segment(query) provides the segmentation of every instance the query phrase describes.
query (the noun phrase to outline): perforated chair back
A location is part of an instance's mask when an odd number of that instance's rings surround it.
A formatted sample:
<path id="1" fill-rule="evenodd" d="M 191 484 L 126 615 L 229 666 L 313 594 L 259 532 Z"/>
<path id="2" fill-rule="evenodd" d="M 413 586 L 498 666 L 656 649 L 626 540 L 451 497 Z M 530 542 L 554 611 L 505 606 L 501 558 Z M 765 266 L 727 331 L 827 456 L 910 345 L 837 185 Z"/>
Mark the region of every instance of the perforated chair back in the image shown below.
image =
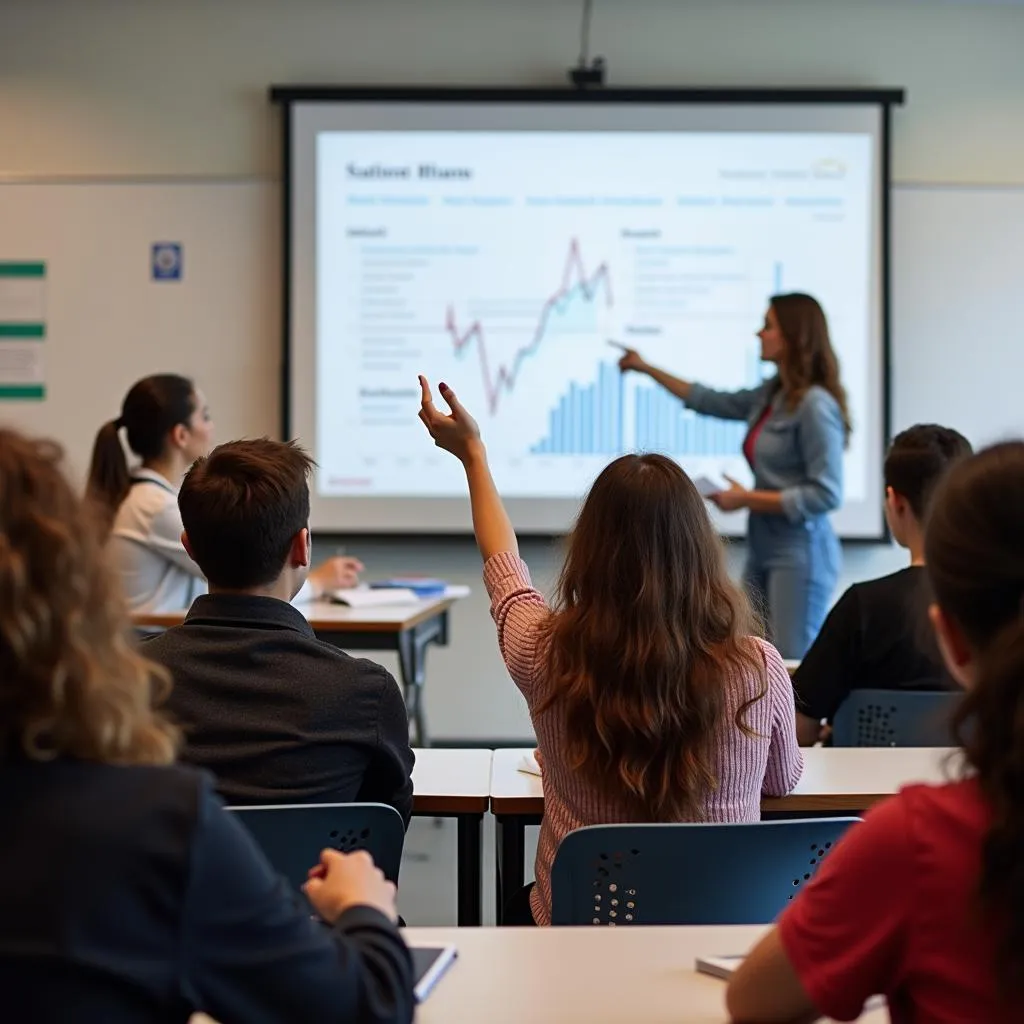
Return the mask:
<path id="1" fill-rule="evenodd" d="M 558 847 L 552 870 L 552 922 L 556 925 L 703 925 L 762 924 L 771 922 L 804 885 L 845 830 L 859 818 L 822 818 L 737 824 L 640 824 L 591 826 L 569 833 Z"/>
<path id="2" fill-rule="evenodd" d="M 298 888 L 306 881 L 309 869 L 318 863 L 322 849 L 330 847 L 346 852 L 367 850 L 387 879 L 397 883 L 405 836 L 404 821 L 392 806 L 375 803 L 336 803 L 326 804 L 249 806 L 227 808 L 243 822 L 274 868 Z"/>
<path id="3" fill-rule="evenodd" d="M 832 743 L 838 747 L 945 747 L 951 744 L 950 718 L 962 695 L 951 691 L 924 692 L 917 691 L 854 689 L 834 715 Z"/>

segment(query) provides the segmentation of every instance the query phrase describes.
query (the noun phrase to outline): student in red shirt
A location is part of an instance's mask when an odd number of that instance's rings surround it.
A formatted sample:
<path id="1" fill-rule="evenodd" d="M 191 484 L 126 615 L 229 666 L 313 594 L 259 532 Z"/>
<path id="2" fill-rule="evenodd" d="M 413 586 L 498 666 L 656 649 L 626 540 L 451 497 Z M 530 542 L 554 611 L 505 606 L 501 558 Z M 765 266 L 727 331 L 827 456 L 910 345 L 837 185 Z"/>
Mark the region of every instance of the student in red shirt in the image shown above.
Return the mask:
<path id="1" fill-rule="evenodd" d="M 963 748 L 964 767 L 941 786 L 910 786 L 872 811 L 830 855 L 812 881 L 749 956 L 728 987 L 727 1004 L 734 1019 L 746 1022 L 793 1022 L 817 1019 L 818 1014 L 845 1021 L 857 1019 L 867 998 L 879 993 L 887 997 L 893 1022 L 1000 1024 L 1024 1019 L 1024 442 L 998 444 L 954 466 L 936 492 L 926 529 L 925 556 L 936 602 L 929 611 L 946 665 L 967 692 L 954 723 Z"/>

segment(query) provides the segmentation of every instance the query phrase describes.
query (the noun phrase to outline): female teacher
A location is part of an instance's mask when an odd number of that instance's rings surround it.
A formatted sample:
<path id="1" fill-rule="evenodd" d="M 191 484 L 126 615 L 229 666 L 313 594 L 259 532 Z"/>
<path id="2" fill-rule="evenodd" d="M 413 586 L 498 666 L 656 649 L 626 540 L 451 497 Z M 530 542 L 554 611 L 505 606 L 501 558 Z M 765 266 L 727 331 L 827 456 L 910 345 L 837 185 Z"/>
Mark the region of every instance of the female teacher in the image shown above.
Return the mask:
<path id="1" fill-rule="evenodd" d="M 748 556 L 744 580 L 755 604 L 763 609 L 774 643 L 785 658 L 802 658 L 823 622 L 838 576 L 841 549 L 827 516 L 842 502 L 843 449 L 851 429 L 836 356 L 831 346 L 825 314 L 816 299 L 802 293 L 773 296 L 760 332 L 761 358 L 778 366 L 777 375 L 756 388 L 731 392 L 717 391 L 676 377 L 646 363 L 636 351 L 628 348 L 620 360 L 620 369 L 644 373 L 699 413 L 750 424 L 742 449 L 754 474 L 754 489 L 748 490 L 731 479 L 729 488 L 709 497 L 724 512 L 749 509 Z"/>

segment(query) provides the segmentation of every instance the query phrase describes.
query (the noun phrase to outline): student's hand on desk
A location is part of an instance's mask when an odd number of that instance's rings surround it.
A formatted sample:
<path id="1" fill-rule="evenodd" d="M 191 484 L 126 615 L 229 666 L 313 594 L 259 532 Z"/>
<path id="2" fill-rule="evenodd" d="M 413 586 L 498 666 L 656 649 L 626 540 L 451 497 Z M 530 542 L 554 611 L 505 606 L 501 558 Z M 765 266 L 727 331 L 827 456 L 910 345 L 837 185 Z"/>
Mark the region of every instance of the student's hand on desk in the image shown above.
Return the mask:
<path id="1" fill-rule="evenodd" d="M 749 491 L 738 482 L 725 474 L 726 481 L 731 485 L 726 489 L 709 495 L 708 499 L 722 511 L 729 512 L 740 510 L 748 506 L 747 505 Z"/>
<path id="2" fill-rule="evenodd" d="M 344 911 L 356 906 L 368 906 L 379 911 L 393 922 L 397 922 L 396 886 L 384 878 L 383 873 L 376 867 L 370 854 L 363 850 L 347 854 L 329 848 L 322 851 L 320 864 L 311 869 L 303 891 L 320 917 L 332 925 Z"/>
<path id="3" fill-rule="evenodd" d="M 472 416 L 462 407 L 453 391 L 444 382 L 439 385 L 440 394 L 452 411 L 450 415 L 444 414 L 434 406 L 429 384 L 425 377 L 420 374 L 419 381 L 421 388 L 421 408 L 419 416 L 437 446 L 453 454 L 464 463 L 473 456 L 483 452 L 479 428 Z"/>
<path id="4" fill-rule="evenodd" d="M 308 577 L 316 598 L 320 598 L 336 590 L 354 587 L 359 583 L 359 574 L 365 568 L 357 558 L 336 556 L 326 560 L 323 564 L 310 572 Z"/>

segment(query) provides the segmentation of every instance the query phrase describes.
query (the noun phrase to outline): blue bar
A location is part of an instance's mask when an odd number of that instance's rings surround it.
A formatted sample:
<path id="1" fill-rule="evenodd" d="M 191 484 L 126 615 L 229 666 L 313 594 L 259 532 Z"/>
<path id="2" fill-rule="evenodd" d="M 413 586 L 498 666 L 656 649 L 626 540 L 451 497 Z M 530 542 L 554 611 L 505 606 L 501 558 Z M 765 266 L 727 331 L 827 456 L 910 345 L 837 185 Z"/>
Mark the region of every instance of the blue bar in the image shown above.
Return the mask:
<path id="1" fill-rule="evenodd" d="M 581 449 L 586 454 L 593 454 L 595 450 L 594 412 L 595 400 L 595 387 L 589 387 L 583 390 L 582 398 L 583 432 Z"/>

